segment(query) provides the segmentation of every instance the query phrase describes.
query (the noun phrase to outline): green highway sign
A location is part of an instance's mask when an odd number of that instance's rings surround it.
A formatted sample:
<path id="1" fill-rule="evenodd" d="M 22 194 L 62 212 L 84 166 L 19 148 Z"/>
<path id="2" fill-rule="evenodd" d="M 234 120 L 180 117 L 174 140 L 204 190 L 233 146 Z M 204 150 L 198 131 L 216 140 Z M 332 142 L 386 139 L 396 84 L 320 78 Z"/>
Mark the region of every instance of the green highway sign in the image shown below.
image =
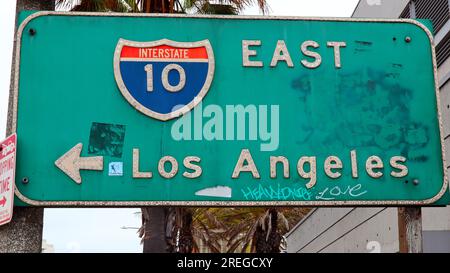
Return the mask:
<path id="1" fill-rule="evenodd" d="M 431 33 L 421 23 L 411 20 L 333 19 L 316 18 L 159 15 L 135 15 L 108 13 L 79 13 L 37 12 L 22 14 L 17 36 L 14 112 L 13 125 L 17 138 L 16 197 L 26 204 L 40 206 L 98 206 L 207 205 L 231 206 L 270 205 L 328 206 L 359 205 L 428 205 L 440 200 L 449 185 L 444 170 L 444 153 L 434 50 Z"/>

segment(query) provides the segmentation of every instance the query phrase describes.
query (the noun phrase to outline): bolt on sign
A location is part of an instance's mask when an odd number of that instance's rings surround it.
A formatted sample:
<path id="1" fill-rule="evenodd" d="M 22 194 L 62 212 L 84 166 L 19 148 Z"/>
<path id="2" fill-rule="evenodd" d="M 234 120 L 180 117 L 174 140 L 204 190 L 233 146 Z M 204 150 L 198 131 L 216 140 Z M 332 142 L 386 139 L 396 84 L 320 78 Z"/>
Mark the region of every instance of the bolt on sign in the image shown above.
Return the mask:
<path id="1" fill-rule="evenodd" d="M 442 127 L 436 83 L 436 62 L 431 32 L 420 23 L 412 20 L 332 19 L 305 19 L 289 17 L 194 16 L 176 15 L 132 15 L 108 13 L 74 13 L 39 12 L 22 14 L 17 39 L 14 126 L 19 142 L 16 196 L 26 204 L 42 206 L 248 205 L 300 205 L 322 206 L 357 205 L 426 205 L 435 203 L 446 191 L 448 182 L 444 170 Z"/>
<path id="2" fill-rule="evenodd" d="M 0 143 L 0 226 L 8 223 L 11 221 L 13 213 L 15 172 L 16 162 L 16 150 L 17 138 L 15 133 L 1 142 Z"/>

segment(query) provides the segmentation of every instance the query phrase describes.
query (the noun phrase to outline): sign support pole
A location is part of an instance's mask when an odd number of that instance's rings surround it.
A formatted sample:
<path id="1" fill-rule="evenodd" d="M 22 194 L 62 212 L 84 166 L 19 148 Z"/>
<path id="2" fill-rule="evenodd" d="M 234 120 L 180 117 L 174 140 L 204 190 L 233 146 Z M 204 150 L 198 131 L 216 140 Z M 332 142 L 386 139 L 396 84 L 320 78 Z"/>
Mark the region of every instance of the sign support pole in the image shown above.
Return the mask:
<path id="1" fill-rule="evenodd" d="M 10 223 L 0 227 L 0 252 L 5 253 L 24 253 L 35 252 L 33 253 L 41 252 L 42 246 L 43 216 L 44 210 L 43 208 L 21 207 L 14 207 L 13 217 Z"/>
<path id="2" fill-rule="evenodd" d="M 422 220 L 421 207 L 398 207 L 398 219 L 399 241 L 399 253 L 423 253 L 422 230 Z"/>
<path id="3" fill-rule="evenodd" d="M 14 209 L 12 221 L 10 223 L 0 227 L 0 252 L 9 252 L 13 253 L 28 252 L 41 252 L 42 248 L 42 242 L 43 220 L 44 208 L 20 207 L 15 207 Z M 54 10 L 55 1 L 27 0 L 18 0 L 16 4 L 16 23 L 17 21 L 19 11 L 26 10 Z M 14 40 L 13 55 L 13 59 L 11 73 L 11 84 L 8 111 L 7 135 L 11 134 L 12 112 L 12 102 L 14 77 L 15 57 L 15 42 Z"/>

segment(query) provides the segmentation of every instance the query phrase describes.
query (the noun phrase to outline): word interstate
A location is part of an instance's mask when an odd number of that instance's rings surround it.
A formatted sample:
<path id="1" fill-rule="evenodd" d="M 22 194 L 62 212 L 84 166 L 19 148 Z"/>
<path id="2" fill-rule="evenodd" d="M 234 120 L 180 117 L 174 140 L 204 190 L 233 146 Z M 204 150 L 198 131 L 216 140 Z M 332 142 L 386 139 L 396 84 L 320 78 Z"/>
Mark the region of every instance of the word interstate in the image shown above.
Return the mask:
<path id="1" fill-rule="evenodd" d="M 242 149 L 231 175 L 231 179 L 238 179 L 242 173 L 250 173 L 254 179 L 260 179 L 261 177 L 258 167 L 254 161 L 250 151 L 247 149 Z M 311 188 L 315 186 L 317 182 L 317 156 L 303 156 L 298 159 L 296 166 L 297 173 L 299 177 L 307 180 L 306 188 Z M 176 176 L 179 170 L 179 165 L 177 159 L 171 156 L 164 156 L 159 161 L 157 165 L 159 175 L 164 178 L 170 179 Z M 182 174 L 183 177 L 190 179 L 198 178 L 202 175 L 203 171 L 200 164 L 201 158 L 197 156 L 186 156 L 183 160 L 183 165 L 185 170 Z M 332 179 L 336 179 L 341 177 L 344 166 L 343 162 L 339 157 L 331 155 L 326 158 L 323 163 L 323 170 L 328 177 Z M 289 159 L 283 156 L 270 156 L 268 164 L 270 169 L 270 178 L 275 178 L 278 176 L 277 167 L 280 164 L 283 170 L 283 177 L 287 179 L 291 177 Z M 377 179 L 384 175 L 385 164 L 379 156 L 373 155 L 365 159 L 365 169 L 368 176 Z M 401 178 L 408 176 L 408 169 L 406 165 L 407 158 L 401 156 L 394 156 L 389 159 L 389 164 L 391 169 L 389 173 L 392 177 Z M 133 151 L 133 178 L 152 178 L 154 173 L 147 171 L 141 171 L 139 168 L 140 164 L 139 149 L 134 148 Z M 351 177 L 355 179 L 359 177 L 357 155 L 356 149 L 350 152 Z M 170 165 L 169 170 L 166 170 L 166 165 Z"/>

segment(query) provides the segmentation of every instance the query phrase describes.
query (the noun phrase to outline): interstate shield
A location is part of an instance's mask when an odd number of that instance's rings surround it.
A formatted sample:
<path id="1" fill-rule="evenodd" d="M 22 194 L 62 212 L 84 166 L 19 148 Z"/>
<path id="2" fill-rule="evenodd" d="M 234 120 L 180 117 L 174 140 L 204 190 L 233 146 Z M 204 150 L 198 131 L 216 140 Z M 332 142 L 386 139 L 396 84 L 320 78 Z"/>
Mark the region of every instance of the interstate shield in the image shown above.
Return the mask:
<path id="1" fill-rule="evenodd" d="M 209 40 L 193 42 L 178 42 L 165 39 L 148 42 L 137 42 L 120 39 L 116 47 L 114 58 L 114 71 L 116 82 L 122 94 L 132 106 L 147 116 L 164 121 L 175 118 L 189 111 L 202 101 L 209 89 L 214 75 L 214 57 L 212 48 Z"/>

